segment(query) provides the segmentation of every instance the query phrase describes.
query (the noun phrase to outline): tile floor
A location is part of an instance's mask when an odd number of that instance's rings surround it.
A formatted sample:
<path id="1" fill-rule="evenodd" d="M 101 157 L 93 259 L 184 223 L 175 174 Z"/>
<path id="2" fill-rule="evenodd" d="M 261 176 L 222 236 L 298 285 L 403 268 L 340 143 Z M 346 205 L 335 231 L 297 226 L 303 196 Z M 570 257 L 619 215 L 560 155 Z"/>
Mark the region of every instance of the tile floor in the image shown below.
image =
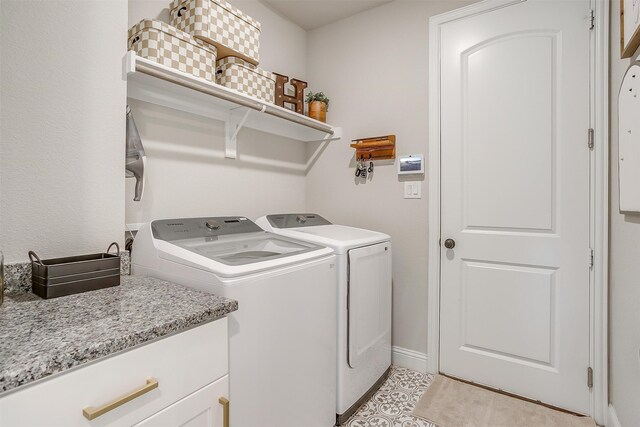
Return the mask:
<path id="1" fill-rule="evenodd" d="M 411 415 L 416 404 L 433 379 L 433 375 L 425 374 L 400 367 L 392 367 L 390 375 L 380 388 L 342 427 L 437 427 L 436 425 Z"/>

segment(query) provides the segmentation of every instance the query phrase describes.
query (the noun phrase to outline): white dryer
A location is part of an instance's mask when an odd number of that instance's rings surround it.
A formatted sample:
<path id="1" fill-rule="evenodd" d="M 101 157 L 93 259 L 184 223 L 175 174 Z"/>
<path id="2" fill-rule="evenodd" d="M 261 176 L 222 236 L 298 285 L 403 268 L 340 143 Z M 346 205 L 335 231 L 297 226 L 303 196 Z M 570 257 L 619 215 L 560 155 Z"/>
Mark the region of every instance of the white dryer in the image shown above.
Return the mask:
<path id="1" fill-rule="evenodd" d="M 284 236 L 334 248 L 337 257 L 338 291 L 337 307 L 338 311 L 337 396 L 336 414 L 339 424 L 347 420 L 360 405 L 375 391 L 388 375 L 391 361 L 392 258 L 390 236 L 373 231 L 333 224 L 317 214 L 280 214 L 261 217 L 255 222 L 266 230 Z"/>
<path id="2" fill-rule="evenodd" d="M 336 376 L 336 307 L 335 256 L 330 248 L 268 233 L 244 217 L 219 217 L 215 218 L 188 218 L 152 221 L 141 228 L 135 238 L 132 251 L 132 270 L 134 274 L 156 277 L 239 301 L 239 309 L 229 316 L 229 366 L 231 425 L 235 427 L 295 427 L 306 426 L 331 427 L 335 422 Z"/>

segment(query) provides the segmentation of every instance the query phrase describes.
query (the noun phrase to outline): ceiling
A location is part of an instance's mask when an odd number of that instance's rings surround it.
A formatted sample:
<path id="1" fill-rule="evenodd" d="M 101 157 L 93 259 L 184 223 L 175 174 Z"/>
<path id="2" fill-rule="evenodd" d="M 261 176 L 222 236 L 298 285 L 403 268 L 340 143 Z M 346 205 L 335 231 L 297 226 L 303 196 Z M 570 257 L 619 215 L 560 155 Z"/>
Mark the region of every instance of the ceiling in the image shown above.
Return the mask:
<path id="1" fill-rule="evenodd" d="M 389 2 L 394 0 L 261 0 L 293 22 L 308 31 L 345 18 Z"/>

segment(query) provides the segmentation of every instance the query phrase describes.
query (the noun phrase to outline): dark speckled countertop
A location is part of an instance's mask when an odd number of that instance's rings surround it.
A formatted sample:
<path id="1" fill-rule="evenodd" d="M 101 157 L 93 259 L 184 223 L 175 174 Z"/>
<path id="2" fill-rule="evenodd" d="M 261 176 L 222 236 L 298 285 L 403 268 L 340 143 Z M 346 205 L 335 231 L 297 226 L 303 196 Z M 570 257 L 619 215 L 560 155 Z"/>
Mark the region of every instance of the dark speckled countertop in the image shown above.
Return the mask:
<path id="1" fill-rule="evenodd" d="M 5 295 L 5 302 L 0 308 L 0 393 L 129 348 L 221 317 L 238 309 L 237 301 L 189 289 L 158 279 L 122 275 L 121 286 L 47 300 L 43 300 L 31 293 Z"/>

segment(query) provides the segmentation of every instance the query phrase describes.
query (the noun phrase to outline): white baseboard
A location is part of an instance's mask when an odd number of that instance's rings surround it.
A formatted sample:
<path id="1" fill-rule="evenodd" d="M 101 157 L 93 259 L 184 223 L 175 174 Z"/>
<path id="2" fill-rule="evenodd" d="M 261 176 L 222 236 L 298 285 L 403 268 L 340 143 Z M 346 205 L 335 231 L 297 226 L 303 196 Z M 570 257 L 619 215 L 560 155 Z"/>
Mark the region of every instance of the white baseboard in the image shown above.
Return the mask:
<path id="1" fill-rule="evenodd" d="M 427 354 L 408 349 L 396 346 L 392 346 L 392 365 L 398 366 L 414 370 L 423 373 L 427 373 Z"/>
<path id="2" fill-rule="evenodd" d="M 609 403 L 608 412 L 609 410 L 608 418 L 608 422 L 606 426 L 607 427 L 622 427 L 620 422 L 617 416 L 617 414 L 614 407 L 610 404 Z"/>

